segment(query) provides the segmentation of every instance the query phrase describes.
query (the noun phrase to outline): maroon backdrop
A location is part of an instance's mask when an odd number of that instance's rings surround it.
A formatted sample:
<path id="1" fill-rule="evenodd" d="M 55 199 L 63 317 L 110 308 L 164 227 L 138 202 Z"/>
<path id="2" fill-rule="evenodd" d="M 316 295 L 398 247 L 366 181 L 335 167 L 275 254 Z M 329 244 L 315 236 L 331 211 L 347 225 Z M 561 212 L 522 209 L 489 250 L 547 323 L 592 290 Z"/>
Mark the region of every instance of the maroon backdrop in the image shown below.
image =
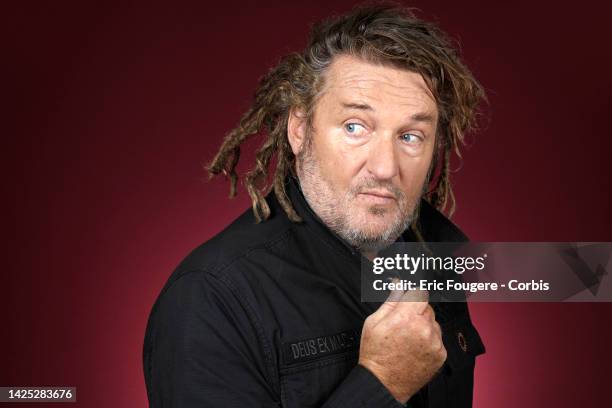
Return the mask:
<path id="1" fill-rule="evenodd" d="M 307 4 L 223 1 L 213 6 L 197 1 L 179 4 L 60 2 L 4 6 L 1 14 L 5 109 L 2 170 L 4 233 L 2 254 L 6 266 L 1 276 L 2 327 L 0 385 L 76 385 L 80 407 L 133 407 L 147 404 L 141 365 L 141 349 L 148 311 L 172 269 L 194 247 L 222 229 L 249 204 L 244 192 L 234 201 L 226 200 L 227 186 L 221 181 L 207 182 L 201 165 L 211 158 L 224 133 L 234 125 L 247 106 L 258 79 L 283 53 L 303 48 L 310 24 L 318 18 L 349 9 L 351 1 L 312 1 Z M 530 1 L 504 3 L 470 0 L 460 2 L 420 1 L 410 2 L 461 42 L 465 59 L 488 91 L 490 123 L 471 141 L 460 170 L 454 177 L 459 206 L 454 220 L 476 241 L 612 241 L 611 182 L 608 160 L 612 146 L 607 115 L 610 105 L 612 61 L 609 44 L 612 33 L 608 10 L 590 0 L 573 8 Z M 612 304 L 475 304 L 471 311 L 489 351 L 477 361 L 475 407 L 610 406 L 609 384 Z"/>

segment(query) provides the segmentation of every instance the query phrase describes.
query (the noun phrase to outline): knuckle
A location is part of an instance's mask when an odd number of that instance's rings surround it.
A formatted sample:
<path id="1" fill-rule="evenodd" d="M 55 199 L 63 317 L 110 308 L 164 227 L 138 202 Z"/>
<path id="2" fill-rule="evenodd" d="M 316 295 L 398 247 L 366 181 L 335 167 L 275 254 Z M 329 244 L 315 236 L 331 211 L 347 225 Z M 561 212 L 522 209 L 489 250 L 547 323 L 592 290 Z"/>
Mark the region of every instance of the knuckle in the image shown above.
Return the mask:
<path id="1" fill-rule="evenodd" d="M 363 326 L 363 330 L 364 332 L 367 331 L 369 332 L 373 330 L 375 326 L 375 319 L 371 317 L 369 317 L 365 319 Z"/>
<path id="2" fill-rule="evenodd" d="M 441 341 L 438 341 L 436 340 L 432 342 L 431 349 L 434 354 L 438 356 L 442 356 L 443 352 L 444 354 L 445 352 L 444 346 Z"/>
<path id="3" fill-rule="evenodd" d="M 384 316 L 377 312 L 371 314 L 365 319 L 364 324 L 368 324 L 370 325 L 374 324 L 382 319 Z"/>
<path id="4" fill-rule="evenodd" d="M 442 345 L 441 350 L 440 348 L 439 354 L 441 361 L 444 362 L 447 358 L 447 352 L 446 348 Z"/>
<path id="5" fill-rule="evenodd" d="M 421 338 L 426 340 L 430 338 L 432 333 L 432 329 L 430 325 L 423 325 L 419 330 L 419 334 Z"/>
<path id="6" fill-rule="evenodd" d="M 404 327 L 410 324 L 411 324 L 410 316 L 409 316 L 405 314 L 406 313 L 398 312 L 391 317 L 389 322 L 393 325 L 399 327 Z"/>
<path id="7" fill-rule="evenodd" d="M 398 311 L 392 316 L 396 319 L 401 322 L 409 321 L 411 317 L 410 314 L 409 314 L 404 311 Z"/>

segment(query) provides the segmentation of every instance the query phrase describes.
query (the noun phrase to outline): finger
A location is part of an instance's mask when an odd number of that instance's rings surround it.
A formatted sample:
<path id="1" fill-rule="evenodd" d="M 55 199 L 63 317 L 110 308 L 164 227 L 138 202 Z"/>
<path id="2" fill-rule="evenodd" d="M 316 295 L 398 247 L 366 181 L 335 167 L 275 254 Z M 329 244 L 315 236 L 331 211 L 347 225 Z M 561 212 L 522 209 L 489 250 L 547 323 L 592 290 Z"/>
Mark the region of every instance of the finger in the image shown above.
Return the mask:
<path id="1" fill-rule="evenodd" d="M 387 314 L 396 308 L 398 303 L 402 298 L 405 292 L 399 288 L 391 290 L 389 295 L 385 302 L 381 305 L 376 313 L 382 316 Z M 394 277 L 392 280 L 393 283 L 398 283 L 399 279 Z"/>
<path id="2" fill-rule="evenodd" d="M 435 329 L 438 338 L 441 339 L 442 339 L 442 333 L 440 325 L 436 322 L 435 321 L 433 325 L 434 327 L 434 331 Z"/>
<path id="3" fill-rule="evenodd" d="M 403 302 L 417 302 L 421 303 L 423 302 L 428 303 L 429 299 L 429 292 L 426 290 L 416 289 L 411 290 L 406 290 L 401 300 Z"/>
<path id="4" fill-rule="evenodd" d="M 417 289 L 413 290 L 407 290 L 402 297 L 399 303 L 402 303 L 402 309 L 411 311 L 417 314 L 423 314 L 425 310 L 429 305 L 429 292 L 426 290 L 422 290 Z"/>
<path id="5" fill-rule="evenodd" d="M 389 295 L 385 303 L 389 302 L 390 303 L 395 303 L 400 301 L 404 295 L 405 291 L 401 289 L 401 286 L 397 284 L 400 283 L 400 279 L 396 277 L 392 278 L 392 283 L 396 284 L 394 287 L 397 287 L 392 290 L 391 290 Z"/>
<path id="6" fill-rule="evenodd" d="M 432 321 L 435 321 L 435 312 L 431 306 L 429 304 L 425 309 L 423 313 L 422 312 L 423 317 L 424 317 Z"/>
<path id="7" fill-rule="evenodd" d="M 436 334 L 436 338 L 438 339 L 440 348 L 443 348 L 444 346 L 444 345 L 441 328 L 440 329 L 439 323 L 438 325 L 437 322 L 434 325 L 434 330 Z"/>

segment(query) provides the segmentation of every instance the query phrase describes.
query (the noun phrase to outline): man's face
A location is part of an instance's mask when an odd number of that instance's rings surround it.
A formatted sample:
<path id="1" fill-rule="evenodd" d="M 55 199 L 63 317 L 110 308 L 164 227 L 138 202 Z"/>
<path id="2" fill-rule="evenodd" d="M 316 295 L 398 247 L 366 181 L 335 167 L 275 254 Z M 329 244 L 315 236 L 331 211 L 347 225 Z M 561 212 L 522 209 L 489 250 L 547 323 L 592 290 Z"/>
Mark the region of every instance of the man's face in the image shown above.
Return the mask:
<path id="1" fill-rule="evenodd" d="M 438 115 L 437 106 L 423 79 L 419 74 L 387 66 L 376 65 L 351 56 L 340 56 L 335 58 L 327 71 L 323 93 L 315 108 L 311 131 L 302 124 L 302 138 L 293 136 L 301 133 L 289 124 L 289 139 L 297 159 L 297 170 L 304 195 L 312 208 L 327 226 L 353 245 L 365 251 L 375 251 L 394 241 L 411 223 L 413 214 L 418 205 L 433 155 Z"/>

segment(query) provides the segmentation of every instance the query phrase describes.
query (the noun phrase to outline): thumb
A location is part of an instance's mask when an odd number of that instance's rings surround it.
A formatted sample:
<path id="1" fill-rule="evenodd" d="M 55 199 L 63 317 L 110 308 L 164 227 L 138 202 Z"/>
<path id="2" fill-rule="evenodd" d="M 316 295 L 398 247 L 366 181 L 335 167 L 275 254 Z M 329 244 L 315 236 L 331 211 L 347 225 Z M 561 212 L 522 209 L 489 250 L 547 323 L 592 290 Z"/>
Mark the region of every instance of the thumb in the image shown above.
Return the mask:
<path id="1" fill-rule="evenodd" d="M 415 289 L 413 290 L 407 290 L 403 295 L 399 301 L 402 305 L 402 309 L 406 310 L 410 310 L 417 314 L 423 314 L 428 305 L 429 299 L 429 292 L 426 290 Z"/>
<path id="2" fill-rule="evenodd" d="M 399 288 L 395 288 L 390 291 L 389 296 L 376 312 L 377 315 L 380 315 L 380 317 L 383 317 L 396 308 L 398 304 L 401 300 L 404 295 L 405 295 L 405 291 Z M 393 278 L 391 283 L 398 283 L 401 281 L 397 278 Z"/>

